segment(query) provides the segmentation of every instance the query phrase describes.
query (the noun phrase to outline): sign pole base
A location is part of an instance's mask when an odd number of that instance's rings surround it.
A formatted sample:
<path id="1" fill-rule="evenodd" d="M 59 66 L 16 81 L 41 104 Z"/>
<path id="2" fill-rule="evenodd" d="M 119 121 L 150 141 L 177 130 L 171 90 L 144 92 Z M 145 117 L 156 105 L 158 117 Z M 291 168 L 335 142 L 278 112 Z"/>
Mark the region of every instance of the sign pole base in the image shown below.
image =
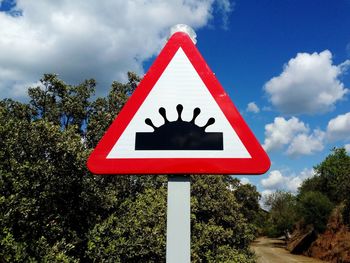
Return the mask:
<path id="1" fill-rule="evenodd" d="M 167 226 L 166 261 L 168 263 L 190 263 L 191 259 L 190 246 L 190 238 L 191 234 L 190 227 L 190 176 L 176 175 L 169 175 L 168 180 L 167 212 Z"/>

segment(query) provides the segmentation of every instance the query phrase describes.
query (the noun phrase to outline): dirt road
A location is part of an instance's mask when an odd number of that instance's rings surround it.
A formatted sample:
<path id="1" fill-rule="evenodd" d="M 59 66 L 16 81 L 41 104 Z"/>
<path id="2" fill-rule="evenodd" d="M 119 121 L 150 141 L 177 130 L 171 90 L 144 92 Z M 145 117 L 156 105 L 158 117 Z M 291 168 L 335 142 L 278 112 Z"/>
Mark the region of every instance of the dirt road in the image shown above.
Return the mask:
<path id="1" fill-rule="evenodd" d="M 284 247 L 284 242 L 278 239 L 258 238 L 251 246 L 252 249 L 256 254 L 258 258 L 257 262 L 260 263 L 318 263 L 325 262 L 319 260 L 308 257 L 290 254 Z"/>

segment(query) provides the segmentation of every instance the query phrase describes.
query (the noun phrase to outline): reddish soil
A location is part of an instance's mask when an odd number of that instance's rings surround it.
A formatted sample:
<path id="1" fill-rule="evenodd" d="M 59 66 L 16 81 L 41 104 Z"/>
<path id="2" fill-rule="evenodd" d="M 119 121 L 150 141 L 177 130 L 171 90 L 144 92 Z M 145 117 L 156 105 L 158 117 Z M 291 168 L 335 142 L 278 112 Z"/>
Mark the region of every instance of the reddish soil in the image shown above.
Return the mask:
<path id="1" fill-rule="evenodd" d="M 323 234 L 319 235 L 317 239 L 313 242 L 308 250 L 303 254 L 324 260 L 334 263 L 350 263 L 350 233 L 349 228 L 342 223 L 341 213 L 340 213 L 339 209 L 335 209 L 330 218 L 326 230 Z"/>

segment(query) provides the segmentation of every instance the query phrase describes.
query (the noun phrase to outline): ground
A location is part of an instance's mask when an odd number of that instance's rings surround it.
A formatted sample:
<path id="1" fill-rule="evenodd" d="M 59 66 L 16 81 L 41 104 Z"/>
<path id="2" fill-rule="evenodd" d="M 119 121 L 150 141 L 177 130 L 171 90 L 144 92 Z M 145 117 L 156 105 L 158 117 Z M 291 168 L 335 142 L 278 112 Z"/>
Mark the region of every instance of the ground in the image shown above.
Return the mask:
<path id="1" fill-rule="evenodd" d="M 260 263 L 318 263 L 324 262 L 326 261 L 321 261 L 317 259 L 312 258 L 303 256 L 290 254 L 290 252 L 285 249 L 285 244 L 283 240 L 277 239 L 273 239 L 262 237 L 253 242 L 251 247 L 258 257 L 257 262 Z"/>

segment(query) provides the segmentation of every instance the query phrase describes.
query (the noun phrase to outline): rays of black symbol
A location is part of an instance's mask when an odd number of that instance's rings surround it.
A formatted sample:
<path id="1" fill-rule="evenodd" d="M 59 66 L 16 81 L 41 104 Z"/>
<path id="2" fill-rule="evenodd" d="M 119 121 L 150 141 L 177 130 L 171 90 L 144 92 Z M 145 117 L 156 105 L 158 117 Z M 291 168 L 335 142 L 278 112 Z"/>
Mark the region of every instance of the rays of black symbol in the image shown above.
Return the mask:
<path id="1" fill-rule="evenodd" d="M 206 124 L 202 127 L 196 125 L 195 121 L 201 111 L 198 107 L 193 110 L 193 118 L 189 121 L 183 121 L 181 116 L 183 109 L 183 105 L 178 104 L 176 108 L 178 115 L 177 121 L 169 121 L 166 115 L 166 111 L 164 107 L 159 108 L 159 112 L 164 120 L 164 124 L 157 128 L 149 118 L 145 119 L 145 123 L 153 128 L 154 132 L 136 132 L 135 150 L 223 150 L 223 133 L 219 132 L 205 132 L 207 127 L 215 123 L 215 118 L 209 118 Z"/>

